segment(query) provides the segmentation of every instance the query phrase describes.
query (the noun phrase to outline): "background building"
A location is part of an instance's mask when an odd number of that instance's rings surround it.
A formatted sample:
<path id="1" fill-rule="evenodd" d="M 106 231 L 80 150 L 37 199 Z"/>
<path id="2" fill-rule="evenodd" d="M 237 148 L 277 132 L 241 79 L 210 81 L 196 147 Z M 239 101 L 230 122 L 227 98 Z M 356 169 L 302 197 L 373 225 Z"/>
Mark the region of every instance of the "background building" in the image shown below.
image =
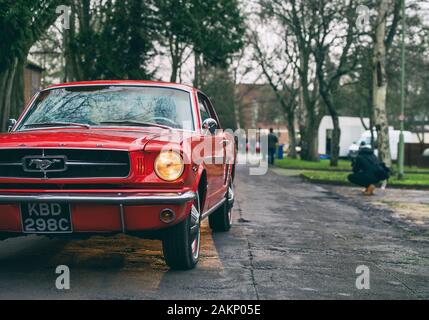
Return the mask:
<path id="1" fill-rule="evenodd" d="M 237 94 L 236 98 L 240 122 L 240 127 L 244 129 L 259 129 L 262 133 L 267 132 L 269 128 L 273 128 L 278 136 L 280 144 L 288 145 L 288 132 L 282 109 L 276 98 L 270 86 L 266 84 L 238 84 L 236 90 Z"/>
<path id="2" fill-rule="evenodd" d="M 36 93 L 40 90 L 41 86 L 42 76 L 44 69 L 36 64 L 32 62 L 28 61 L 26 66 L 24 70 L 24 100 L 25 104 L 29 104 L 28 103 L 34 95 Z"/>

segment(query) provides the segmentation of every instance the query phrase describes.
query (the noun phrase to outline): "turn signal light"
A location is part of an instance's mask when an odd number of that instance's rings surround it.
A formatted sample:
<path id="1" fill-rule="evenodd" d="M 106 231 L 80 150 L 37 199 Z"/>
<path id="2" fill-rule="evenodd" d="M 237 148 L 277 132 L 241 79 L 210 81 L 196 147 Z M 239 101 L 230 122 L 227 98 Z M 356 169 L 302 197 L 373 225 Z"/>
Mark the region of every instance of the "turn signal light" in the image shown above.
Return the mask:
<path id="1" fill-rule="evenodd" d="M 144 173 L 144 158 L 140 157 L 138 158 L 137 159 L 137 174 L 139 175 L 143 175 Z"/>

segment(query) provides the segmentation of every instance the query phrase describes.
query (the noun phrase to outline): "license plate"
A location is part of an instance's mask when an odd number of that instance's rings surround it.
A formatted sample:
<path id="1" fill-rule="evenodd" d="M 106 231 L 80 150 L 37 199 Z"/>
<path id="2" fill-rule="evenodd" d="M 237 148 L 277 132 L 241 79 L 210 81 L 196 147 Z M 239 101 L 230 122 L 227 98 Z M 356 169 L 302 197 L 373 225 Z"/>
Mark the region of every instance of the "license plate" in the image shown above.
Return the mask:
<path id="1" fill-rule="evenodd" d="M 71 212 L 69 204 L 47 203 L 26 203 L 20 205 L 22 221 L 23 233 L 72 233 Z"/>

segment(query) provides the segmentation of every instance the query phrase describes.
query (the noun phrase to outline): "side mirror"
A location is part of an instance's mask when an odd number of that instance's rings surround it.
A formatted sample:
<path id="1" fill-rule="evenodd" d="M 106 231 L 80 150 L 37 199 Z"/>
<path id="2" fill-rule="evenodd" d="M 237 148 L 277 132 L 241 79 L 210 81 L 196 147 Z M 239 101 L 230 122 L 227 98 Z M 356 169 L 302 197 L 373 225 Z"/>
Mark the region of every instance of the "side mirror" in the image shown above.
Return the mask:
<path id="1" fill-rule="evenodd" d="M 218 124 L 217 121 L 212 118 L 207 118 L 207 119 L 203 121 L 202 127 L 203 129 L 208 131 L 212 134 L 214 134 L 218 128 Z"/>
<path id="2" fill-rule="evenodd" d="M 16 125 L 17 121 L 16 119 L 9 119 L 8 122 L 8 132 L 10 132 L 15 125 Z"/>

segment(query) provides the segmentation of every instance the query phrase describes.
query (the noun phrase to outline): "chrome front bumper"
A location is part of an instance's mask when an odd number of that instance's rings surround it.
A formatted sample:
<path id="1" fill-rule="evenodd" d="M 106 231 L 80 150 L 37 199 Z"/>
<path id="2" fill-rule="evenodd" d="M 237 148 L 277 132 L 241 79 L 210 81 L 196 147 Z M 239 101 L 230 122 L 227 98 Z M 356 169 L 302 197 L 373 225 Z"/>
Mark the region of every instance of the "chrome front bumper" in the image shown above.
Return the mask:
<path id="1" fill-rule="evenodd" d="M 19 203 L 70 203 L 91 204 L 136 205 L 176 204 L 183 204 L 193 200 L 196 198 L 196 194 L 191 191 L 183 193 L 110 193 L 90 194 L 68 193 L 25 193 L 21 194 L 17 193 L 6 193 L 0 194 L 0 203 L 6 204 Z"/>

